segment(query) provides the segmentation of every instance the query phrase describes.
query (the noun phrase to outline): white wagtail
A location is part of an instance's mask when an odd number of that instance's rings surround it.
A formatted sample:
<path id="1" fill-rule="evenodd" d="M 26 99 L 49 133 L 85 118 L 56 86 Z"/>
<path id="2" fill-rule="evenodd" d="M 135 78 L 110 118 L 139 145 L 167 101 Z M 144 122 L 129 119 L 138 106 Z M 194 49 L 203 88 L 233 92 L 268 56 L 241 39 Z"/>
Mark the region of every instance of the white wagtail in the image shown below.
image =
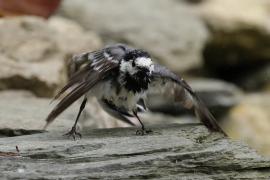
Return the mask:
<path id="1" fill-rule="evenodd" d="M 71 131 L 66 134 L 74 137 L 77 135 L 81 138 L 81 134 L 76 130 L 76 126 L 79 119 L 80 115 L 84 108 L 88 97 L 95 96 L 103 109 L 111 115 L 116 118 L 132 125 L 135 124 L 128 118 L 133 117 L 137 118 L 141 125 L 141 129 L 135 133 L 143 135 L 151 131 L 146 130 L 142 122 L 137 114 L 140 109 L 146 109 L 145 101 L 149 92 L 165 89 L 163 88 L 170 83 L 171 87 L 166 94 L 172 96 L 176 103 L 181 103 L 186 109 L 193 109 L 203 124 L 211 131 L 218 131 L 224 133 L 217 123 L 216 119 L 212 115 L 204 104 L 187 83 L 181 78 L 166 68 L 153 62 L 150 56 L 146 51 L 139 49 L 135 49 L 123 44 L 116 44 L 94 52 L 88 52 L 73 56 L 72 60 L 77 70 L 71 77 L 68 82 L 55 97 L 56 99 L 62 96 L 65 91 L 70 90 L 53 109 L 46 119 L 47 123 L 45 127 L 49 124 L 60 114 L 73 103 L 84 95 L 84 99 L 81 104 L 80 109 Z"/>

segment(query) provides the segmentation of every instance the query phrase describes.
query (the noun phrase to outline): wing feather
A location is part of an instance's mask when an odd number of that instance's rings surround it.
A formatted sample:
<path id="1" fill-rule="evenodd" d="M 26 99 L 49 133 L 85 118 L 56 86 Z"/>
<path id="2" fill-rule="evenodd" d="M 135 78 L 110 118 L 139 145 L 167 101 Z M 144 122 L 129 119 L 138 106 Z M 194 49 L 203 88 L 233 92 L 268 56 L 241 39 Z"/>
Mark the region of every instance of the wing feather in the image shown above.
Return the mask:
<path id="1" fill-rule="evenodd" d="M 46 119 L 47 124 L 46 124 L 45 128 L 59 115 L 78 99 L 85 94 L 100 81 L 107 77 L 110 72 L 111 69 L 108 69 L 108 68 L 101 72 L 94 71 L 96 72 L 91 73 L 87 79 L 79 84 L 60 101 L 54 108 L 51 112 Z M 112 65 L 111 68 L 113 68 Z"/>
<path id="2" fill-rule="evenodd" d="M 89 66 L 85 66 L 84 68 L 79 71 L 78 71 L 71 77 L 66 85 L 57 93 L 53 99 L 53 100 L 57 99 L 67 90 L 76 84 L 82 81 L 88 76 L 89 76 L 91 72 L 92 74 L 92 70 Z"/>
<path id="3" fill-rule="evenodd" d="M 67 83 L 56 95 L 53 99 L 54 100 L 58 99 L 65 91 L 77 84 L 85 80 L 86 77 L 90 75 L 93 71 L 97 71 L 109 69 L 112 64 L 118 64 L 122 58 L 125 54 L 127 52 L 131 50 L 131 48 L 123 44 L 115 44 L 117 45 L 108 46 L 103 49 L 97 51 L 81 53 L 82 54 L 75 55 L 72 57 L 72 61 L 70 65 L 72 73 Z M 78 68 L 83 67 L 80 69 Z"/>
<path id="4" fill-rule="evenodd" d="M 153 69 L 152 76 L 153 79 L 150 86 L 150 89 L 156 91 L 156 89 L 160 88 L 166 91 L 167 93 L 165 94 L 172 96 L 174 101 L 183 105 L 185 108 L 194 110 L 196 115 L 198 116 L 200 120 L 206 127 L 212 131 L 216 131 L 221 132 L 225 134 L 224 132 L 219 126 L 216 119 L 214 117 L 203 102 L 199 97 L 186 82 L 185 80 L 179 77 L 165 67 L 157 64 L 155 64 Z M 163 85 L 168 84 L 169 84 L 168 88 L 167 88 Z"/>
<path id="5" fill-rule="evenodd" d="M 71 77 L 68 82 L 55 96 L 54 100 L 60 98 L 67 90 L 71 89 L 71 91 L 65 96 L 60 101 L 54 108 L 51 112 L 46 119 L 47 124 L 46 124 L 45 128 L 59 115 L 72 104 L 91 89 L 91 88 L 104 79 L 108 77 L 112 70 L 118 67 L 120 61 L 128 50 L 131 49 L 127 46 L 119 44 L 117 45 L 109 46 L 101 50 L 92 52 L 84 53 L 77 55 L 73 56 L 72 60 L 74 64 L 73 70 L 78 72 L 75 72 Z"/>

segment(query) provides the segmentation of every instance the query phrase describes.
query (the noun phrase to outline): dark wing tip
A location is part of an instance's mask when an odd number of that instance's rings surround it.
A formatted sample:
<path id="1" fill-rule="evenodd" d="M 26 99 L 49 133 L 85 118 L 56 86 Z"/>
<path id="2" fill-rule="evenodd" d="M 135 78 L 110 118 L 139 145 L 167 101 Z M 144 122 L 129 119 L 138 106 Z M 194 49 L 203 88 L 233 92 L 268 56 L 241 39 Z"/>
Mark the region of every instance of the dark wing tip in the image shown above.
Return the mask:
<path id="1" fill-rule="evenodd" d="M 54 116 L 53 118 L 53 111 L 47 116 L 46 120 L 45 118 L 46 123 L 43 128 L 43 130 L 46 130 L 49 125 L 55 118 Z"/>
<path id="2" fill-rule="evenodd" d="M 184 107 L 188 109 L 192 108 L 194 109 L 196 114 L 201 121 L 209 130 L 213 131 L 220 132 L 226 135 L 226 134 L 220 127 L 217 122 L 217 121 L 202 101 L 196 94 L 192 89 L 186 82 L 184 79 L 180 78 L 174 73 L 172 72 L 167 68 L 158 64 L 155 64 L 154 67 L 153 77 L 156 78 L 163 78 L 171 80 L 171 81 L 177 85 L 174 90 L 174 97 L 176 102 L 180 102 Z"/>
<path id="3" fill-rule="evenodd" d="M 108 76 L 110 73 L 110 71 L 118 66 L 118 64 L 112 63 L 111 64 L 108 60 L 103 66 L 101 70 L 99 71 L 91 71 L 87 73 L 87 77 L 85 80 L 85 78 L 62 99 L 55 107 L 51 112 L 46 119 L 47 124 L 46 124 L 44 128 L 45 128 L 59 115 L 65 110 L 72 104 L 82 96 L 86 93 L 101 80 Z"/>
<path id="4" fill-rule="evenodd" d="M 194 109 L 195 113 L 200 120 L 209 130 L 217 132 L 220 132 L 227 136 L 227 135 L 222 129 L 219 125 L 217 121 L 209 110 L 199 97 L 194 93 L 192 94 L 195 102 L 194 103 Z"/>
<path id="5" fill-rule="evenodd" d="M 45 120 L 46 122 L 45 127 L 44 125 L 43 130 L 47 130 L 46 129 L 54 120 L 61 112 L 65 110 L 66 109 L 61 109 L 61 105 L 60 107 L 58 106 L 56 106 L 50 113 Z M 61 102 L 58 104 L 59 105 Z"/>

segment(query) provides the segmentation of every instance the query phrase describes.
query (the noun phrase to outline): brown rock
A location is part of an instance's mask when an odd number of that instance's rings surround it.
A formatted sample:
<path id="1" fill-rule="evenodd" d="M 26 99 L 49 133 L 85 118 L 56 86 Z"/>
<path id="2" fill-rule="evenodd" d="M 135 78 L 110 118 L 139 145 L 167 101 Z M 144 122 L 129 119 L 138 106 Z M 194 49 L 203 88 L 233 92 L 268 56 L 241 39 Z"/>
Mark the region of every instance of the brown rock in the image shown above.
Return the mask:
<path id="1" fill-rule="evenodd" d="M 51 1 L 43 0 L 7 0 L 9 1 L 4 0 L 0 0 L 0 16 L 21 15 L 26 15 L 24 14 L 32 15 L 36 15 L 45 17 L 49 17 L 55 11 L 59 5 L 61 0 L 55 0 Z"/>
<path id="2" fill-rule="evenodd" d="M 26 89 L 31 91 L 38 96 L 52 96 L 59 87 L 65 82 L 66 76 L 66 67 L 65 58 L 69 55 L 83 51 L 90 51 L 100 47 L 101 43 L 98 37 L 92 33 L 86 33 L 77 24 L 62 18 L 53 18 L 48 21 L 35 17 L 18 17 L 16 18 L 10 18 L 0 19 L 0 35 L 1 39 L 0 44 L 0 89 Z"/>
<path id="3" fill-rule="evenodd" d="M 208 26 L 211 32 L 209 40 L 205 48 L 204 53 L 205 64 L 211 72 L 213 72 L 223 78 L 234 81 L 238 84 L 242 78 L 247 78 L 251 73 L 260 71 L 260 69 L 270 62 L 270 55 L 269 51 L 270 47 L 270 28 L 269 23 L 270 11 L 269 13 L 270 4 L 270 0 L 262 0 L 258 1 L 250 0 L 237 0 L 239 1 L 231 0 L 208 0 L 203 3 L 197 8 L 197 12 L 199 12 Z M 249 88 L 254 90 L 256 86 Z"/>
<path id="4" fill-rule="evenodd" d="M 236 139 L 241 139 L 245 141 L 250 145 L 256 149 L 261 153 L 266 155 L 270 155 L 270 133 L 269 135 L 270 129 L 270 93 L 260 94 L 250 94 L 243 97 L 242 102 L 238 105 L 234 107 L 231 111 L 229 116 L 225 118 L 225 129 L 228 134 L 232 137 Z"/>

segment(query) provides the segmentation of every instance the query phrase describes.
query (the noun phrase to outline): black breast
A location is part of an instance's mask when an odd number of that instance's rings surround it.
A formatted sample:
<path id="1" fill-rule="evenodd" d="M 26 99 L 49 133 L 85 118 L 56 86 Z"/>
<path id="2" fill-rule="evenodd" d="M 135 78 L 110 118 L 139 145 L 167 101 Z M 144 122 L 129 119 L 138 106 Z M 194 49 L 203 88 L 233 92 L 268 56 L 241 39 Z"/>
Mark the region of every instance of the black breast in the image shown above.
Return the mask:
<path id="1" fill-rule="evenodd" d="M 144 91 L 148 89 L 148 86 L 150 82 L 150 77 L 145 72 L 139 71 L 133 75 L 131 75 L 127 73 L 124 76 L 123 80 L 124 86 L 128 91 L 133 91 L 131 92 L 138 93 Z"/>

